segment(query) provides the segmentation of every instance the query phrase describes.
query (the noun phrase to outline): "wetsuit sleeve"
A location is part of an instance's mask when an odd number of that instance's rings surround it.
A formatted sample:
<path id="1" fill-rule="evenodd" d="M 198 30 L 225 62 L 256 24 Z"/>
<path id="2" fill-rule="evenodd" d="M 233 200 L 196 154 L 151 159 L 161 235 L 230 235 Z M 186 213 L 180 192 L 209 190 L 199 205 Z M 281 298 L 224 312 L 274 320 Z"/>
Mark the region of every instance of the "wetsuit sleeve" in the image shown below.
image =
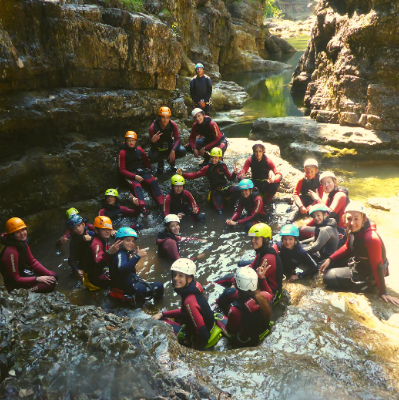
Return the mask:
<path id="1" fill-rule="evenodd" d="M 190 95 L 193 100 L 197 103 L 201 100 L 197 98 L 195 94 L 195 83 L 196 77 L 195 77 L 191 79 L 190 84 Z"/>
<path id="2" fill-rule="evenodd" d="M 207 146 L 204 146 L 207 151 L 211 150 L 212 148 L 217 146 L 219 142 L 221 135 L 222 135 L 217 124 L 213 121 L 212 120 L 209 124 L 209 128 L 210 128 L 213 134 L 214 138 L 214 140 L 206 145 Z"/>
<path id="3" fill-rule="evenodd" d="M 71 231 L 69 228 L 63 235 L 62 237 L 68 239 L 70 239 L 71 235 Z"/>
<path id="4" fill-rule="evenodd" d="M 128 217 L 133 216 L 137 214 L 136 210 L 132 209 L 130 209 L 124 206 L 120 206 L 120 208 L 122 212 L 122 216 L 124 217 Z"/>
<path id="5" fill-rule="evenodd" d="M 272 170 L 275 175 L 275 183 L 280 183 L 282 178 L 282 174 L 279 172 L 278 172 L 274 163 L 271 159 L 268 158 L 267 161 L 268 161 L 268 165 L 270 169 L 271 170 Z"/>
<path id="6" fill-rule="evenodd" d="M 189 137 L 189 141 L 190 145 L 193 150 L 196 149 L 196 145 L 197 129 L 197 123 L 195 122 L 192 127 L 191 133 Z"/>
<path id="7" fill-rule="evenodd" d="M 126 152 L 125 150 L 121 150 L 118 157 L 118 165 L 120 174 L 124 177 L 130 179 L 135 179 L 136 174 L 130 172 L 126 170 L 125 156 Z"/>
<path id="8" fill-rule="evenodd" d="M 237 207 L 232 217 L 230 218 L 234 221 L 238 221 L 239 225 L 241 222 L 239 220 L 239 218 L 241 215 L 244 207 L 242 206 L 241 202 L 239 202 Z"/>
<path id="9" fill-rule="evenodd" d="M 382 245 L 381 241 L 379 237 L 376 232 L 372 231 L 365 234 L 365 246 L 366 246 L 372 271 L 380 294 L 387 294 L 387 291 L 384 278 L 380 267 L 384 262 L 382 255 L 381 245 Z"/>
<path id="10" fill-rule="evenodd" d="M 303 178 L 299 179 L 295 186 L 293 194 L 294 194 L 294 201 L 295 203 L 299 208 L 304 206 L 303 205 L 301 198 L 300 200 L 300 195 L 303 182 Z"/>
<path id="11" fill-rule="evenodd" d="M 152 171 L 152 167 L 150 162 L 146 154 L 142 148 L 141 147 L 137 148 L 141 151 L 142 155 L 143 165 L 151 171 Z"/>
<path id="12" fill-rule="evenodd" d="M 128 274 L 135 273 L 136 271 L 135 267 L 141 257 L 136 254 L 129 260 L 127 254 L 121 251 L 117 253 L 117 265 L 118 273 L 124 274 Z"/>
<path id="13" fill-rule="evenodd" d="M 322 198 L 324 193 L 324 190 L 322 185 L 320 184 L 317 190 L 318 192 L 319 197 Z"/>
<path id="14" fill-rule="evenodd" d="M 199 211 L 199 207 L 191 193 L 188 191 L 184 190 L 183 193 L 188 199 L 189 202 L 192 209 L 197 209 L 197 214 Z"/>
<path id="15" fill-rule="evenodd" d="M 184 307 L 188 316 L 189 316 L 192 322 L 196 332 L 197 337 L 197 341 L 194 347 L 198 349 L 203 349 L 207 344 L 210 337 L 210 334 L 206 326 L 203 318 L 201 313 L 201 309 L 198 303 L 195 295 L 188 295 L 184 303 Z"/>
<path id="16" fill-rule="evenodd" d="M 260 196 L 257 196 L 255 199 L 255 205 L 250 215 L 238 221 L 239 224 L 244 224 L 255 219 L 256 216 L 263 207 L 263 202 Z"/>
<path id="17" fill-rule="evenodd" d="M 149 131 L 150 139 L 152 139 L 152 138 L 155 134 L 156 133 L 154 128 L 154 124 L 153 122 L 150 126 Z"/>
<path id="18" fill-rule="evenodd" d="M 104 209 L 100 209 L 99 214 L 99 216 L 105 216 L 105 209 L 103 208 Z"/>
<path id="19" fill-rule="evenodd" d="M 253 270 L 257 260 L 259 256 L 258 253 L 255 257 L 255 258 L 252 262 L 252 263 L 248 265 L 249 268 L 250 266 Z"/>
<path id="20" fill-rule="evenodd" d="M 210 77 L 207 77 L 206 80 L 206 96 L 204 100 L 206 103 L 209 102 L 210 99 L 212 95 L 212 83 Z"/>
<path id="21" fill-rule="evenodd" d="M 163 243 L 163 248 L 164 250 L 170 258 L 174 261 L 181 258 L 179 253 L 176 241 L 172 239 L 166 239 Z"/>
<path id="22" fill-rule="evenodd" d="M 184 173 L 182 174 L 183 178 L 190 180 L 196 179 L 201 177 L 205 177 L 207 173 L 209 166 L 207 165 L 197 172 L 191 173 Z"/>
<path id="23" fill-rule="evenodd" d="M 334 196 L 332 201 L 329 207 L 330 213 L 330 218 L 332 218 L 336 215 L 339 215 L 339 213 L 342 209 L 346 207 L 346 197 L 345 193 L 341 192 L 337 192 Z M 321 199 L 316 202 L 320 204 L 325 204 Z"/>
<path id="24" fill-rule="evenodd" d="M 230 172 L 225 164 L 223 164 L 223 169 L 225 174 L 229 181 L 231 181 L 235 180 L 237 175 L 236 174 L 235 172 L 231 173 Z"/>
<path id="25" fill-rule="evenodd" d="M 94 226 L 92 224 L 88 223 L 85 224 L 90 231 L 94 232 Z"/>
<path id="26" fill-rule="evenodd" d="M 351 254 L 349 244 L 349 238 L 348 236 L 347 240 L 344 245 L 340 248 L 334 253 L 329 257 L 332 261 L 334 261 L 342 258 L 347 257 L 349 258 Z"/>
<path id="27" fill-rule="evenodd" d="M 171 196 L 170 194 L 169 194 L 165 196 L 164 199 L 163 216 L 165 217 L 170 214 Z"/>
<path id="28" fill-rule="evenodd" d="M 271 296 L 264 296 L 270 301 L 272 301 L 273 297 L 274 296 L 272 291 L 269 286 L 266 279 L 259 279 L 259 288 L 261 292 L 266 293 Z"/>
<path id="29" fill-rule="evenodd" d="M 179 130 L 177 124 L 173 121 L 171 121 L 172 127 L 173 125 L 173 130 L 174 144 L 172 150 L 175 151 L 176 151 L 177 148 L 179 148 L 181 141 Z"/>
<path id="30" fill-rule="evenodd" d="M 226 330 L 227 330 L 229 334 L 236 334 L 241 323 L 241 311 L 237 308 L 233 306 L 229 309 L 228 316 L 228 321 L 226 325 Z"/>
<path id="31" fill-rule="evenodd" d="M 19 255 L 16 249 L 11 247 L 7 247 L 4 252 L 2 260 L 4 269 L 7 271 L 7 275 L 19 286 L 25 288 L 32 286 L 36 281 L 36 277 L 20 277 L 18 267 Z"/>
<path id="32" fill-rule="evenodd" d="M 105 267 L 108 263 L 111 257 L 111 255 L 104 251 L 103 247 L 101 246 L 97 243 L 92 243 L 91 246 L 90 246 L 94 262 L 99 265 L 103 267 Z"/>
<path id="33" fill-rule="evenodd" d="M 331 237 L 329 227 L 323 227 L 322 229 L 321 227 L 317 240 L 310 246 L 304 247 L 304 250 L 308 253 L 312 254 L 322 249 Z"/>
<path id="34" fill-rule="evenodd" d="M 52 271 L 50 271 L 43 266 L 39 261 L 34 258 L 30 250 L 29 246 L 27 246 L 27 265 L 37 274 L 41 276 L 52 276 L 57 275 Z"/>
<path id="35" fill-rule="evenodd" d="M 174 309 L 176 310 L 164 311 L 163 313 L 163 317 L 168 318 L 177 318 L 181 316 L 181 309 Z"/>
<path id="36" fill-rule="evenodd" d="M 244 179 L 245 176 L 249 169 L 251 165 L 251 161 L 252 159 L 250 156 L 245 162 L 242 170 L 238 176 L 239 179 Z"/>

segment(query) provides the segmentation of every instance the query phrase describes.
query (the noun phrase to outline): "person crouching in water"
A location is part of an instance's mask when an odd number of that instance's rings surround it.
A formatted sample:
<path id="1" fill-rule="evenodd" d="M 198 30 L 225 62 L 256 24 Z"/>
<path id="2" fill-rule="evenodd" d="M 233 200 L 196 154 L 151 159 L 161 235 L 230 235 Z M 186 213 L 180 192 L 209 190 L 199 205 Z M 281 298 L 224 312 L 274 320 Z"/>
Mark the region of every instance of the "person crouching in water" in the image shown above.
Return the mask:
<path id="1" fill-rule="evenodd" d="M 83 265 L 85 254 L 95 233 L 94 231 L 89 230 L 81 216 L 76 214 L 69 218 L 68 223 L 70 227 L 71 231 L 71 237 L 69 251 L 70 251 L 70 255 L 68 259 L 68 263 L 72 270 L 72 272 L 80 277 L 83 277 Z"/>
<path id="2" fill-rule="evenodd" d="M 255 271 L 249 267 L 245 267 L 239 268 L 234 277 L 238 293 L 238 297 L 233 303 L 228 313 L 228 320 L 226 325 L 226 329 L 230 336 L 230 340 L 235 347 L 255 346 L 270 332 L 271 304 L 273 295 L 266 281 L 265 275 L 270 266 L 261 266 Z M 258 291 L 258 281 L 260 289 Z"/>
<path id="3" fill-rule="evenodd" d="M 147 251 L 138 247 L 135 251 L 137 234 L 132 228 L 125 227 L 118 229 L 114 239 L 122 241 L 119 251 L 112 256 L 110 263 L 110 275 L 112 283 L 112 287 L 118 289 L 116 292 L 114 288 L 109 294 L 113 297 L 121 298 L 120 294 L 126 298 L 134 299 L 134 303 L 139 305 L 143 304 L 145 300 L 154 298 L 156 300 L 163 298 L 163 284 L 159 282 L 149 283 L 138 276 L 136 272 L 136 266 L 140 259 L 147 255 Z"/>
<path id="4" fill-rule="evenodd" d="M 185 258 L 181 258 L 174 262 L 171 267 L 172 277 L 172 283 L 175 292 L 181 296 L 181 308 L 176 310 L 166 311 L 156 314 L 152 318 L 156 320 L 162 320 L 172 326 L 176 335 L 177 335 L 180 343 L 198 350 L 205 350 L 211 337 L 211 331 L 215 324 L 214 314 L 205 298 L 201 284 L 195 280 L 196 266 L 192 260 Z M 174 322 L 170 318 L 176 319 Z"/>
<path id="5" fill-rule="evenodd" d="M 137 217 L 139 213 L 137 210 L 126 207 L 120 205 L 118 201 L 119 197 L 119 192 L 115 189 L 107 189 L 105 193 L 105 202 L 102 209 L 100 209 L 99 214 L 101 216 L 105 216 L 111 219 L 112 223 L 114 224 L 120 220 L 125 217 Z M 130 197 L 133 203 L 137 207 L 139 207 L 139 200 L 130 193 Z"/>
<path id="6" fill-rule="evenodd" d="M 356 201 L 350 201 L 345 210 L 345 216 L 347 227 L 348 237 L 346 243 L 326 260 L 320 267 L 320 271 L 324 274 L 323 280 L 327 287 L 334 290 L 343 291 L 363 292 L 373 286 L 375 281 L 381 297 L 386 303 L 399 304 L 399 299 L 395 297 L 388 295 L 384 277 L 389 275 L 389 264 L 386 254 L 385 245 L 377 233 L 375 223 L 368 219 L 363 204 Z"/>
<path id="7" fill-rule="evenodd" d="M 205 222 L 205 215 L 199 212 L 200 209 L 193 196 L 189 191 L 184 189 L 185 179 L 180 175 L 177 174 L 171 177 L 171 188 L 169 192 L 164 199 L 164 207 L 163 211 L 164 217 L 168 216 L 169 214 L 173 214 L 177 215 L 181 219 L 185 216 L 190 216 L 194 220 L 198 222 Z"/>
<path id="8" fill-rule="evenodd" d="M 230 226 L 234 226 L 239 225 L 244 226 L 246 231 L 250 229 L 252 225 L 261 221 L 265 221 L 266 217 L 266 213 L 263 206 L 263 201 L 258 191 L 254 186 L 253 182 L 249 179 L 244 179 L 237 185 L 241 195 L 238 201 L 238 205 L 235 212 L 231 218 L 231 219 L 226 220 L 226 224 Z M 240 218 L 244 209 L 246 210 L 247 214 L 244 218 Z"/>
<path id="9" fill-rule="evenodd" d="M 1 239 L 1 243 L 5 246 L 0 255 L 0 271 L 4 279 L 4 285 L 10 293 L 12 290 L 22 288 L 37 293 L 48 293 L 53 292 L 57 284 L 58 275 L 54 272 L 47 269 L 38 261 L 34 258 L 27 243 L 27 227 L 23 221 L 19 218 L 13 217 L 6 222 L 6 233 L 2 234 Z"/>
<path id="10" fill-rule="evenodd" d="M 181 258 L 179 244 L 184 241 L 192 240 L 193 241 L 206 242 L 206 240 L 190 237 L 185 237 L 179 236 L 180 230 L 180 219 L 177 215 L 173 214 L 168 214 L 164 220 L 165 230 L 158 233 L 156 240 L 156 244 L 158 245 L 158 255 L 169 260 L 174 261 Z M 199 259 L 205 255 L 201 254 L 196 257 L 193 257 L 192 260 Z"/>
<path id="11" fill-rule="evenodd" d="M 281 241 L 276 243 L 279 251 L 279 255 L 282 262 L 285 277 L 290 282 L 299 279 L 303 279 L 309 276 L 313 276 L 319 272 L 316 261 L 304 250 L 299 240 L 299 230 L 295 225 L 289 224 L 282 227 L 280 231 Z M 297 267 L 301 268 L 306 267 L 306 270 L 300 273 L 295 272 Z"/>
<path id="12" fill-rule="evenodd" d="M 191 173 L 182 173 L 181 169 L 178 169 L 177 173 L 183 176 L 183 178 L 191 180 L 206 176 L 210 182 L 211 190 L 211 196 L 215 208 L 221 216 L 222 215 L 224 206 L 224 199 L 230 197 L 239 191 L 238 187 L 228 183 L 226 180 L 235 181 L 238 170 L 235 165 L 233 175 L 228 169 L 225 163 L 222 162 L 222 156 L 223 154 L 221 149 L 214 147 L 210 153 L 210 163 L 197 172 Z"/>
<path id="13" fill-rule="evenodd" d="M 111 282 L 109 275 L 104 269 L 108 267 L 111 257 L 111 255 L 117 252 L 122 242 L 121 240 L 116 241 L 113 245 L 109 246 L 109 240 L 112 230 L 112 222 L 109 217 L 101 216 L 97 216 L 94 221 L 95 236 L 94 236 L 89 248 L 87 250 L 84 259 L 84 274 L 83 283 L 91 290 L 95 290 L 101 288 L 105 288 L 109 286 Z"/>
<path id="14" fill-rule="evenodd" d="M 337 228 L 337 223 L 335 219 L 329 217 L 329 208 L 323 204 L 316 204 L 310 208 L 309 213 L 315 224 L 315 237 L 300 242 L 304 245 L 304 250 L 308 253 L 318 262 L 323 261 L 332 255 L 337 250 L 339 243 L 339 234 Z"/>

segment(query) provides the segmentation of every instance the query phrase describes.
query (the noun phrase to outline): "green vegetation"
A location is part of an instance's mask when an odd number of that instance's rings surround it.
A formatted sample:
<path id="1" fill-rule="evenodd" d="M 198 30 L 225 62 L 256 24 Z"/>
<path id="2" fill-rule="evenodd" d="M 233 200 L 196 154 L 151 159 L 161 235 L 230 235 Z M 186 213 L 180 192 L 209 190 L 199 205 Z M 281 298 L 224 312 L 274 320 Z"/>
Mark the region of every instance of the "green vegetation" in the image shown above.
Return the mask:
<path id="1" fill-rule="evenodd" d="M 163 8 L 165 9 L 162 9 L 161 13 L 165 14 L 168 18 L 169 17 L 171 16 L 171 12 L 167 9 Z"/>
<path id="2" fill-rule="evenodd" d="M 143 4 L 143 0 L 120 0 L 120 1 L 126 8 L 136 12 L 144 12 L 145 10 Z"/>
<path id="3" fill-rule="evenodd" d="M 266 0 L 265 7 L 265 17 L 269 18 L 271 17 L 275 18 L 279 18 L 280 17 L 282 13 L 280 9 L 275 5 L 275 0 Z"/>

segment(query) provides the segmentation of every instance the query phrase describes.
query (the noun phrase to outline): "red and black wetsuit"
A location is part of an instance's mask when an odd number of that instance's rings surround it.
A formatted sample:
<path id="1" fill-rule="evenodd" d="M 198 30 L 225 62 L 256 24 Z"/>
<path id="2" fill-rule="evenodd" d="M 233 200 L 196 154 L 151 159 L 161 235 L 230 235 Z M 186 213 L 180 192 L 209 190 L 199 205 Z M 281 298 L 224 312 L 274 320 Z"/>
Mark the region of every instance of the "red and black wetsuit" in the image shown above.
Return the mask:
<path id="1" fill-rule="evenodd" d="M 99 212 L 100 217 L 101 216 L 106 216 L 110 218 L 113 223 L 125 217 L 130 217 L 137 216 L 138 212 L 134 209 L 130 209 L 119 204 L 112 205 L 105 203 L 103 207 Z"/>
<path id="2" fill-rule="evenodd" d="M 387 294 L 384 276 L 389 276 L 388 265 L 385 246 L 376 231 L 376 227 L 375 223 L 367 219 L 362 228 L 358 231 L 349 234 L 346 243 L 332 255 L 329 257 L 332 261 L 331 266 L 326 271 L 323 278 L 325 283 L 330 287 L 339 290 L 349 290 L 356 291 L 363 290 L 365 285 L 361 282 L 370 282 L 374 280 L 378 288 L 380 294 Z"/>
<path id="3" fill-rule="evenodd" d="M 102 239 L 96 234 L 86 251 L 84 259 L 84 272 L 87 273 L 90 283 L 96 286 L 104 288 L 108 287 L 110 284 L 110 278 L 104 272 L 104 268 L 108 266 L 111 256 L 107 251 L 109 249 L 109 245 L 108 240 L 106 241 Z"/>
<path id="4" fill-rule="evenodd" d="M 181 258 L 180 253 L 180 249 L 179 244 L 184 241 L 193 240 L 198 240 L 198 238 L 177 236 L 172 233 L 165 230 L 166 231 L 159 232 L 156 239 L 156 243 L 158 246 L 158 254 L 162 257 L 174 261 Z M 197 258 L 192 256 L 190 259 L 194 260 Z"/>
<path id="5" fill-rule="evenodd" d="M 260 193 L 264 196 L 263 200 L 264 204 L 268 203 L 272 200 L 280 185 L 282 178 L 282 174 L 278 172 L 275 165 L 272 160 L 265 156 L 264 154 L 259 162 L 253 155 L 245 161 L 244 166 L 238 178 L 243 180 L 250 167 L 252 174 L 252 179 L 254 186 L 258 188 Z M 275 174 L 275 178 L 274 183 L 269 183 L 268 180 L 270 170 Z"/>
<path id="6" fill-rule="evenodd" d="M 227 332 L 231 335 L 235 344 L 241 346 L 255 346 L 259 341 L 259 336 L 269 328 L 270 320 L 265 320 L 261 313 L 259 306 L 256 303 L 254 298 L 247 295 L 243 297 L 238 297 L 233 303 L 228 313 L 228 321 L 226 327 Z M 259 283 L 261 294 L 271 303 L 273 298 L 273 294 L 268 285 L 266 279 L 260 279 Z"/>
<path id="7" fill-rule="evenodd" d="M 217 147 L 222 149 L 223 155 L 227 148 L 227 140 L 224 134 L 220 132 L 218 125 L 208 116 L 204 116 L 204 120 L 200 125 L 196 122 L 193 124 L 191 133 L 189 138 L 189 142 L 186 146 L 187 151 L 192 153 L 194 149 L 200 150 L 203 146 L 208 153 L 212 148 Z M 199 134 L 201 136 L 198 140 L 196 139 Z M 209 155 L 207 155 L 206 160 L 209 159 Z"/>
<path id="8" fill-rule="evenodd" d="M 238 205 L 235 212 L 231 218 L 233 221 L 237 221 L 239 225 L 245 225 L 245 229 L 249 230 L 252 225 L 257 222 L 263 221 L 266 214 L 263 205 L 263 201 L 257 189 L 254 189 L 250 195 L 246 198 L 240 196 L 238 201 Z M 244 209 L 247 211 L 247 216 L 241 219 L 239 219 Z"/>
<path id="9" fill-rule="evenodd" d="M 148 185 L 151 189 L 154 198 L 159 205 L 163 205 L 163 196 L 157 180 L 153 177 L 151 164 L 147 156 L 142 148 L 137 146 L 135 148 L 131 148 L 123 144 L 120 152 L 118 158 L 119 172 L 131 186 L 135 195 L 139 200 L 140 207 L 144 207 L 145 203 L 141 183 Z M 135 179 L 136 175 L 141 176 L 144 180 L 140 183 Z"/>
<path id="10" fill-rule="evenodd" d="M 308 179 L 305 175 L 303 178 L 299 179 L 294 189 L 294 202 L 291 213 L 290 213 L 286 222 L 288 224 L 290 224 L 297 220 L 301 214 L 300 209 L 302 207 L 309 208 L 315 202 L 308 193 L 310 189 L 318 194 L 321 199 L 323 195 L 323 188 L 320 182 L 320 176 L 318 172 L 313 179 Z"/>
<path id="11" fill-rule="evenodd" d="M 83 235 L 77 235 L 72 229 L 69 251 L 70 251 L 70 255 L 68 259 L 68 263 L 70 266 L 73 272 L 77 273 L 78 270 L 83 270 L 83 265 L 85 254 L 91 242 L 84 240 L 83 236 L 86 235 L 94 236 L 94 231 L 89 230 L 87 226 L 85 226 Z"/>
<path id="12" fill-rule="evenodd" d="M 185 190 L 178 194 L 174 193 L 173 189 L 171 189 L 164 199 L 164 204 L 163 213 L 164 217 L 170 214 L 176 214 L 182 213 L 186 214 L 191 213 L 194 209 L 196 210 L 195 214 L 199 214 L 199 207 L 191 193 L 189 191 Z"/>
<path id="13" fill-rule="evenodd" d="M 223 199 L 239 191 L 238 187 L 235 187 L 229 184 L 227 180 L 234 181 L 236 177 L 236 173 L 230 173 L 226 165 L 220 160 L 216 165 L 210 163 L 197 172 L 189 173 L 183 173 L 182 176 L 186 179 L 190 180 L 195 179 L 202 177 L 207 177 L 210 183 L 211 189 L 212 194 L 211 194 L 216 210 L 223 210 Z"/>
<path id="14" fill-rule="evenodd" d="M 180 329 L 181 325 L 186 324 L 186 344 L 200 350 L 204 349 L 207 344 L 210 337 L 210 332 L 214 324 L 214 314 L 209 305 L 203 293 L 202 286 L 194 280 L 182 289 L 173 289 L 177 294 L 181 295 L 181 308 L 179 309 L 163 312 L 163 317 L 167 319 L 165 321 L 173 326 L 176 334 Z M 169 318 L 174 318 L 176 322 L 170 321 Z"/>
<path id="15" fill-rule="evenodd" d="M 49 285 L 42 282 L 36 282 L 36 277 L 45 276 L 54 276 L 58 281 L 58 275 L 54 272 L 47 269 L 38 261 L 34 258 L 27 243 L 23 242 L 17 241 L 6 234 L 1 235 L 1 242 L 5 247 L 0 254 L 0 271 L 4 279 L 4 284 L 9 292 L 15 289 L 23 288 L 36 293 L 48 293 L 54 291 L 57 282 Z"/>

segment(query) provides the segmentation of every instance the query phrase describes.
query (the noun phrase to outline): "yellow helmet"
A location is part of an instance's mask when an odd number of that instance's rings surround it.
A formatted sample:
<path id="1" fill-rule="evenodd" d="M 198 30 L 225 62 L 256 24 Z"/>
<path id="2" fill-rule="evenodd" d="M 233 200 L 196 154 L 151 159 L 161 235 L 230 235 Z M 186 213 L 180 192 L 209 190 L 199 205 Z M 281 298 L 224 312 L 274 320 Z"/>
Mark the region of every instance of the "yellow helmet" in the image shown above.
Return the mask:
<path id="1" fill-rule="evenodd" d="M 73 208 L 69 208 L 66 212 L 67 218 L 70 218 L 72 215 L 79 214 L 78 210 L 77 209 L 72 207 Z"/>
<path id="2" fill-rule="evenodd" d="M 222 149 L 216 147 L 212 149 L 210 153 L 210 156 L 220 157 L 224 156 L 223 155 Z"/>
<path id="3" fill-rule="evenodd" d="M 185 180 L 181 175 L 175 174 L 177 175 L 172 176 L 171 180 L 171 184 L 174 185 L 183 185 L 185 184 Z"/>
<path id="4" fill-rule="evenodd" d="M 10 234 L 14 232 L 18 231 L 27 227 L 23 220 L 19 218 L 15 217 L 11 218 L 7 221 L 5 226 L 7 234 Z"/>
<path id="5" fill-rule="evenodd" d="M 113 229 L 111 219 L 105 216 L 97 216 L 94 221 L 93 225 L 95 228 L 106 229 Z"/>
<path id="6" fill-rule="evenodd" d="M 253 225 L 250 229 L 247 236 L 258 237 L 262 237 L 271 239 L 272 237 L 272 231 L 269 225 L 268 225 L 264 223 L 260 223 Z"/>
<path id="7" fill-rule="evenodd" d="M 115 189 L 108 189 L 107 191 L 106 189 L 105 196 L 113 196 L 118 198 L 119 196 L 119 194 L 117 190 Z"/>

